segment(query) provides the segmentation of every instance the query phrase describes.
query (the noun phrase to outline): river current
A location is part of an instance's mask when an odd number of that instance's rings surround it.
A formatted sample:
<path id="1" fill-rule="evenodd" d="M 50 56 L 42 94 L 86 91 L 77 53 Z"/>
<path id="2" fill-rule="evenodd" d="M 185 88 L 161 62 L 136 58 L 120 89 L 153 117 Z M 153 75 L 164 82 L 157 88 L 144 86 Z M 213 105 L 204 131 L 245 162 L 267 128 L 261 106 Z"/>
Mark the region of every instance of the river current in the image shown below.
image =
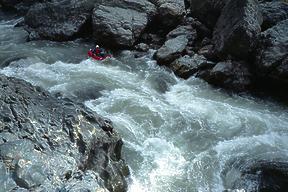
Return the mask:
<path id="1" fill-rule="evenodd" d="M 150 55 L 135 59 L 129 51 L 124 51 L 113 58 L 98 62 L 88 59 L 85 52 L 93 45 L 82 40 L 59 43 L 45 41 L 25 42 L 27 34 L 22 28 L 13 27 L 20 20 L 12 16 L 8 17 L 0 14 L 0 73 L 9 76 L 17 77 L 39 86 L 58 96 L 68 97 L 84 104 L 99 114 L 112 120 L 115 128 L 121 135 L 124 141 L 123 156 L 130 168 L 131 174 L 129 181 L 129 192 L 219 192 L 233 187 L 233 183 L 239 178 L 241 168 L 258 161 L 273 160 L 288 161 L 288 112 L 287 107 L 278 103 L 259 99 L 248 96 L 240 96 L 228 94 L 222 90 L 214 88 L 203 81 L 193 77 L 186 80 L 178 78 L 165 68 L 157 66 L 151 58 L 152 50 Z"/>

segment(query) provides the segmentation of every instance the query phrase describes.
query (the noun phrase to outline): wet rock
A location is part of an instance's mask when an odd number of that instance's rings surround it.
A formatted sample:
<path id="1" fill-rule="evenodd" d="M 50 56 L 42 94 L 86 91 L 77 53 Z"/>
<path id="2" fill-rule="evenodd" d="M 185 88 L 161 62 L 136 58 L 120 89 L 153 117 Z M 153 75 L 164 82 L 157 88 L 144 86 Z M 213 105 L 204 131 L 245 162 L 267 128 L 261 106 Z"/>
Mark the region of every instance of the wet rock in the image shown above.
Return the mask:
<path id="1" fill-rule="evenodd" d="M 278 24 L 262 33 L 261 34 L 257 56 L 256 63 L 255 62 L 256 67 L 255 72 L 258 77 L 268 80 L 273 81 L 278 84 L 286 84 L 287 86 L 288 80 L 288 19 L 279 23 Z"/>
<path id="2" fill-rule="evenodd" d="M 81 1 L 74 0 L 70 1 L 68 0 L 58 1 L 42 3 L 37 4 L 30 9 L 25 17 L 26 30 L 30 33 L 30 40 L 45 39 L 57 41 L 63 41 L 72 40 L 78 37 L 84 37 L 91 33 L 91 12 L 94 6 L 93 2 L 96 1 L 80 0 Z"/>
<path id="3" fill-rule="evenodd" d="M 213 42 L 215 46 L 215 50 L 220 57 L 224 57 L 230 54 L 234 56 L 242 59 L 246 59 L 255 46 L 257 38 L 261 31 L 262 18 L 261 14 L 259 10 L 258 2 L 254 0 L 244 0 L 234 1 L 230 0 L 225 6 L 222 11 L 221 15 L 218 20 L 213 33 Z"/>
<path id="4" fill-rule="evenodd" d="M 110 120 L 101 117 L 83 106 L 77 105 L 69 100 L 63 100 L 54 98 L 47 92 L 38 87 L 35 87 L 21 80 L 0 76 L 0 160 L 0 169 L 5 168 L 6 172 L 1 172 L 0 185 L 8 188 L 6 189 L 15 188 L 39 191 L 43 190 L 48 191 L 66 190 L 73 191 L 84 191 L 106 189 L 113 191 L 126 191 L 125 175 L 127 175 L 127 168 L 121 157 L 122 140 L 113 127 Z"/>
<path id="5" fill-rule="evenodd" d="M 148 24 L 149 20 L 156 14 L 156 8 L 153 4 L 146 0 L 142 1 L 128 0 L 122 1 L 107 1 L 97 2 L 95 7 L 93 11 L 93 18 L 92 16 L 93 24 L 94 38 L 99 42 L 106 46 L 113 47 L 132 47 L 139 38 Z"/>
<path id="6" fill-rule="evenodd" d="M 220 62 L 215 65 L 209 73 L 205 73 L 198 75 L 202 78 L 211 84 L 222 87 L 237 91 L 244 91 L 250 88 L 252 84 L 252 76 L 249 69 L 247 64 L 243 62 L 235 61 L 228 61 L 224 62 Z"/>
<path id="7" fill-rule="evenodd" d="M 191 12 L 193 17 L 197 18 L 201 22 L 205 24 L 208 28 L 213 29 L 217 21 L 217 20 L 221 13 L 221 11 L 225 5 L 229 0 L 190 0 L 190 6 Z"/>
<path id="8" fill-rule="evenodd" d="M 203 56 L 195 54 L 191 57 L 187 55 L 184 56 L 178 59 L 177 59 L 172 63 L 169 66 L 175 74 L 182 78 L 186 79 L 190 77 L 196 73 L 201 70 L 210 69 L 214 67 L 215 65 L 216 64 L 210 61 L 209 61 Z"/>
<path id="9" fill-rule="evenodd" d="M 188 39 L 187 39 L 186 35 L 181 35 L 177 37 L 172 39 L 167 40 L 163 46 L 159 49 L 157 51 L 154 55 L 154 57 L 160 65 L 168 65 L 176 59 L 180 57 L 185 51 L 185 49 L 188 43 Z"/>
<path id="10" fill-rule="evenodd" d="M 241 177 L 237 180 L 234 183 L 233 189 L 244 189 L 245 191 L 258 192 L 278 192 L 283 191 L 283 192 L 288 190 L 288 166 L 287 162 L 281 162 L 274 161 L 276 162 L 270 161 L 272 162 L 266 161 L 258 161 L 248 165 L 241 169 Z"/>
<path id="11" fill-rule="evenodd" d="M 263 16 L 263 23 L 261 27 L 262 27 L 262 31 L 264 31 L 269 28 L 270 28 L 278 23 L 279 22 L 288 19 L 288 2 L 274 1 L 272 2 L 268 2 L 261 4 L 260 3 L 261 12 Z"/>

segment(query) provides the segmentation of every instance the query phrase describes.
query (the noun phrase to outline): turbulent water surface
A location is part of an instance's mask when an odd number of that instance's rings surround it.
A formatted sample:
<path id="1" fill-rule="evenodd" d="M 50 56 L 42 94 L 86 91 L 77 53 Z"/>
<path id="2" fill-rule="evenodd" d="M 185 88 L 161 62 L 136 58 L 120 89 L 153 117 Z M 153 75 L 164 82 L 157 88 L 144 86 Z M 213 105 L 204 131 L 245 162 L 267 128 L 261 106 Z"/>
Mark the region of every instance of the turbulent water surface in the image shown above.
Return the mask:
<path id="1" fill-rule="evenodd" d="M 92 45 L 81 40 L 63 43 L 55 43 L 47 41 L 25 42 L 26 34 L 22 28 L 13 28 L 18 19 L 2 17 L 0 23 L 0 62 L 1 68 L 0 73 L 20 78 L 39 86 L 43 87 L 55 95 L 68 97 L 84 103 L 90 108 L 100 114 L 111 119 L 116 129 L 122 135 L 124 142 L 123 155 L 129 165 L 131 172 L 129 191 L 166 192 L 220 191 L 231 188 L 235 180 L 239 178 L 241 168 L 259 160 L 288 160 L 288 111 L 285 106 L 253 98 L 230 95 L 214 88 L 201 80 L 194 78 L 183 80 L 176 77 L 168 71 L 156 65 L 148 56 L 136 59 L 127 51 L 120 54 L 115 58 L 101 62 L 97 62 L 87 59 L 86 50 Z"/>

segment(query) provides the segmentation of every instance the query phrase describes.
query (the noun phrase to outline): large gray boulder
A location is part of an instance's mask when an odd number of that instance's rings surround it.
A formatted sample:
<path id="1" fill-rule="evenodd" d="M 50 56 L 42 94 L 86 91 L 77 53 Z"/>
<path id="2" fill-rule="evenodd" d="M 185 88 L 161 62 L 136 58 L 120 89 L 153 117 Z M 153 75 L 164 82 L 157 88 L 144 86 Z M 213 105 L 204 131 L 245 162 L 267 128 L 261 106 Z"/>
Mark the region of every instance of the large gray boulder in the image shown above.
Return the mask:
<path id="1" fill-rule="evenodd" d="M 287 85 L 288 81 L 288 19 L 281 22 L 269 29 L 262 33 L 260 39 L 258 51 L 256 59 L 256 73 L 258 76 L 266 79 L 275 81 L 279 83 L 283 83 Z"/>
<path id="2" fill-rule="evenodd" d="M 65 0 L 61 1 L 57 0 L 57 1 L 42 3 L 37 4 L 30 9 L 25 17 L 25 24 L 27 25 L 27 29 L 30 34 L 30 40 L 39 39 L 45 39 L 57 41 L 63 41 L 72 40 L 78 37 L 85 36 L 87 32 L 91 33 L 91 13 L 94 6 L 94 2 L 97 0 Z"/>
<path id="3" fill-rule="evenodd" d="M 280 21 L 288 19 L 288 3 L 286 2 L 279 1 L 276 1 L 272 2 L 268 2 L 261 4 L 260 3 L 261 12 L 263 16 L 263 23 L 261 27 L 262 27 L 262 31 L 264 31 L 269 28 L 275 25 Z"/>
<path id="4" fill-rule="evenodd" d="M 192 15 L 204 24 L 211 29 L 213 29 L 220 15 L 222 10 L 225 5 L 229 0 L 190 0 L 190 7 Z"/>
<path id="5" fill-rule="evenodd" d="M 32 191 L 108 191 L 126 191 L 125 175 L 127 175 L 127 168 L 121 157 L 122 140 L 113 127 L 110 121 L 101 117 L 83 106 L 77 105 L 68 100 L 63 100 L 52 97 L 49 93 L 31 85 L 21 80 L 6 77 L 1 74 L 0 79 L 0 175 L 0 181 L 1 191 L 9 191 L 13 189 Z"/>
<path id="6" fill-rule="evenodd" d="M 188 44 L 188 39 L 186 35 L 181 35 L 174 38 L 167 40 L 163 46 L 159 49 L 157 51 L 154 55 L 154 57 L 160 65 L 168 65 L 183 54 L 184 54 L 186 47 Z"/>
<path id="7" fill-rule="evenodd" d="M 139 38 L 147 26 L 149 22 L 156 13 L 156 8 L 153 4 L 148 1 L 125 0 L 119 1 L 107 0 L 109 1 L 101 1 L 97 2 L 93 11 L 93 15 L 92 17 L 94 36 L 97 42 L 104 44 L 111 47 L 132 47 Z"/>
<path id="8" fill-rule="evenodd" d="M 262 17 L 259 8 L 257 0 L 241 0 L 233 1 L 235 0 L 230 0 L 225 6 L 222 11 L 221 15 L 218 20 L 213 33 L 213 43 L 215 47 L 215 51 L 220 57 L 224 57 L 230 54 L 234 56 L 242 59 L 246 59 L 255 46 L 257 38 L 261 31 Z"/>

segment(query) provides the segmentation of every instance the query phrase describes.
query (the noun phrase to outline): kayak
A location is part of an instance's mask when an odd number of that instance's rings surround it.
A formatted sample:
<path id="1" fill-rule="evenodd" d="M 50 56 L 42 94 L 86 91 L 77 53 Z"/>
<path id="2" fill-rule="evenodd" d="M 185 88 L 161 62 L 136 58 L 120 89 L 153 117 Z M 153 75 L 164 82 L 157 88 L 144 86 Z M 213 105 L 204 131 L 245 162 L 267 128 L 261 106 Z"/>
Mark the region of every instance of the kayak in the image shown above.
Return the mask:
<path id="1" fill-rule="evenodd" d="M 96 60 L 100 60 L 99 61 L 103 60 L 107 58 L 111 58 L 112 56 L 109 54 L 106 55 L 102 57 L 100 56 L 96 56 L 98 55 L 93 54 L 91 50 L 88 51 L 88 56 Z"/>

